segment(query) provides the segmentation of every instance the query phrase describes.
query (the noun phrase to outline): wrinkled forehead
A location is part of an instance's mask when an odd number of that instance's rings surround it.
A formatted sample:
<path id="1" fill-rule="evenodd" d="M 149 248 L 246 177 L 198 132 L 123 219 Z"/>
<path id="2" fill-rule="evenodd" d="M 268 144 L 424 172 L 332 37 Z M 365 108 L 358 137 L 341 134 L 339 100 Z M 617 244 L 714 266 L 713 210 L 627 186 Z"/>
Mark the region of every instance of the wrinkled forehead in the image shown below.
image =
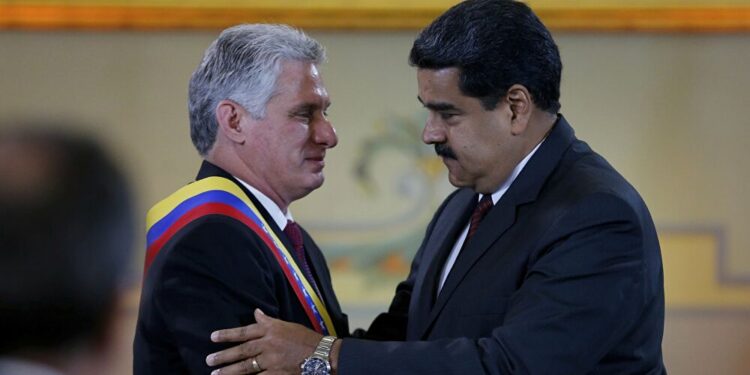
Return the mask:
<path id="1" fill-rule="evenodd" d="M 327 107 L 330 103 L 330 98 L 324 83 L 318 66 L 311 62 L 293 61 L 286 61 L 282 63 L 280 72 L 277 81 L 274 97 L 279 97 L 296 103 L 302 102 L 321 107 Z"/>

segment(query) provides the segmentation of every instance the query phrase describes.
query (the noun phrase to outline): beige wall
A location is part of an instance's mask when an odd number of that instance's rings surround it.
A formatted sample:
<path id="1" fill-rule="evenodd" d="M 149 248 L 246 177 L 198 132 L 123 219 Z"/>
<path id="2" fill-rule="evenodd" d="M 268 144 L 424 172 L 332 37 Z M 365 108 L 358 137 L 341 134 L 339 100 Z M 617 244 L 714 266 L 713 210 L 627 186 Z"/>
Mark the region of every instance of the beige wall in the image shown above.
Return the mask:
<path id="1" fill-rule="evenodd" d="M 564 60 L 562 110 L 580 136 L 601 153 L 637 187 L 646 200 L 661 231 L 667 281 L 668 315 L 664 347 L 667 364 L 673 374 L 738 374 L 750 372 L 747 343 L 750 339 L 750 201 L 746 197 L 750 175 L 744 144 L 750 139 L 747 90 L 750 86 L 750 36 L 742 35 L 581 34 L 556 34 Z M 378 180 L 364 190 L 352 171 L 366 139 L 396 135 L 399 123 L 417 125 L 422 111 L 417 103 L 414 73 L 405 60 L 414 32 L 382 33 L 312 32 L 328 48 L 330 61 L 322 70 L 334 103 L 330 113 L 340 135 L 340 146 L 329 154 L 326 186 L 291 207 L 296 217 L 313 231 L 333 264 L 337 285 L 357 324 L 366 324 L 374 312 L 385 307 L 394 284 L 402 275 L 404 262 L 414 251 L 413 245 L 431 212 L 449 189 L 442 175 L 418 163 L 429 159 L 430 151 L 415 143 L 371 156 L 371 167 Z M 141 211 L 194 177 L 199 161 L 189 141 L 185 103 L 187 79 L 216 32 L 0 32 L 0 117 L 64 118 L 83 121 L 118 153 L 136 183 Z M 130 326 L 125 326 L 122 373 L 128 373 Z M 408 204 L 415 195 L 426 199 L 413 209 Z M 389 226 L 386 221 L 398 219 L 399 226 Z M 139 249 L 136 263 L 140 266 L 143 254 Z"/>

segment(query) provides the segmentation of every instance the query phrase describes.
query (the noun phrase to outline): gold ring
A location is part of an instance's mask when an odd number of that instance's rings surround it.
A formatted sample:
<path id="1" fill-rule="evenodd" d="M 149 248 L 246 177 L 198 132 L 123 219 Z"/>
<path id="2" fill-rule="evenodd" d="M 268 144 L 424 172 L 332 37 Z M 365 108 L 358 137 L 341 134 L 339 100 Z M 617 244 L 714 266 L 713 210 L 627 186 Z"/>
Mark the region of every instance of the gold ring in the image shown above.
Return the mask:
<path id="1" fill-rule="evenodd" d="M 256 357 L 252 358 L 251 364 L 254 372 L 257 373 L 262 371 L 262 369 L 259 364 L 256 358 L 254 358 Z"/>

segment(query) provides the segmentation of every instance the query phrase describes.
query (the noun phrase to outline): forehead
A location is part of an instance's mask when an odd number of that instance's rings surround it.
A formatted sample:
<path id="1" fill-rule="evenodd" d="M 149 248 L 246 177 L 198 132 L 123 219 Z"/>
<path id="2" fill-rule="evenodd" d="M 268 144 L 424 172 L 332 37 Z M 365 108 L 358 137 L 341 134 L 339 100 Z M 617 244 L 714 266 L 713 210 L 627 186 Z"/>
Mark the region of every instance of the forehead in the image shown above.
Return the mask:
<path id="1" fill-rule="evenodd" d="M 460 70 L 457 68 L 445 68 L 441 69 L 417 69 L 417 78 L 419 90 L 419 95 L 421 100 L 425 101 L 437 98 L 461 96 L 466 96 L 459 90 L 459 78 Z"/>
<path id="2" fill-rule="evenodd" d="M 286 101 L 297 101 L 328 102 L 329 97 L 318 68 L 316 65 L 310 62 L 294 61 L 282 61 L 281 67 L 277 81 L 274 98 L 282 99 Z"/>
<path id="3" fill-rule="evenodd" d="M 450 107 L 461 107 L 465 109 L 469 109 L 481 103 L 478 98 L 466 95 L 461 90 L 459 86 L 460 69 L 456 68 L 445 68 L 441 69 L 418 69 L 417 73 L 418 87 L 419 91 L 418 96 L 419 101 L 427 108 L 438 109 Z"/>

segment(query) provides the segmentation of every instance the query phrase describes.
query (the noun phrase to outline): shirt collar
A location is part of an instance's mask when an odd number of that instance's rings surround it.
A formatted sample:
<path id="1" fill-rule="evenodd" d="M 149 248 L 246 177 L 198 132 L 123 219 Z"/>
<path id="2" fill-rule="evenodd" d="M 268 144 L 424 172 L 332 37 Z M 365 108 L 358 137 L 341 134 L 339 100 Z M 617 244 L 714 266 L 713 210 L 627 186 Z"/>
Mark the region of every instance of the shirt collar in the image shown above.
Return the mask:
<path id="1" fill-rule="evenodd" d="M 285 229 L 288 220 L 294 221 L 290 210 L 288 208 L 286 214 L 285 214 L 274 201 L 260 191 L 244 181 L 234 176 L 232 176 L 251 192 L 269 214 L 277 225 L 282 231 Z"/>
<path id="2" fill-rule="evenodd" d="M 521 160 L 513 170 L 509 177 L 506 180 L 492 195 L 493 204 L 496 204 L 509 188 L 523 169 L 530 159 L 535 153 L 541 145 L 546 139 L 546 137 L 536 145 L 534 149 Z M 483 196 L 484 195 L 480 193 L 479 197 L 480 201 Z"/>

